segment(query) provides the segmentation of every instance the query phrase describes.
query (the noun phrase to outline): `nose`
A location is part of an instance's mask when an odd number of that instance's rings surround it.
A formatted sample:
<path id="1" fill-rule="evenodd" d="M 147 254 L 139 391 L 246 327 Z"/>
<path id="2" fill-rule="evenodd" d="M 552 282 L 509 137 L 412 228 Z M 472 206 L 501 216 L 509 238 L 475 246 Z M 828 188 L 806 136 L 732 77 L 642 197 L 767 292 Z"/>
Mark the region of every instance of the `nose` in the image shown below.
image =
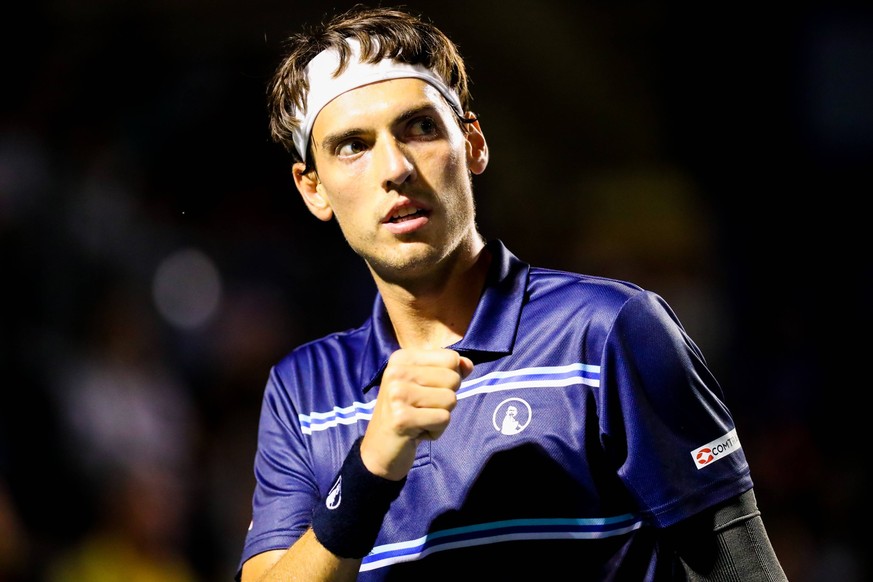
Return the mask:
<path id="1" fill-rule="evenodd" d="M 413 173 L 415 167 L 406 148 L 393 135 L 380 140 L 376 145 L 376 166 L 381 176 L 383 188 L 392 189 L 392 185 L 400 185 L 407 181 Z"/>

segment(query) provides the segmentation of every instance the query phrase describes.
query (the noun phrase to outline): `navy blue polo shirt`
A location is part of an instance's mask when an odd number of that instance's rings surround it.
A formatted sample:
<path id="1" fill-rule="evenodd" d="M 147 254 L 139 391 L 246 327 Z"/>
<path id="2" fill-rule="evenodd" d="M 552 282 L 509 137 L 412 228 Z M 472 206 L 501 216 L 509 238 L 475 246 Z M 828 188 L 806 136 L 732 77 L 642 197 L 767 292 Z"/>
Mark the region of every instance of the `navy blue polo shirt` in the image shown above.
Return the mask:
<path id="1" fill-rule="evenodd" d="M 517 259 L 498 239 L 487 243 L 493 257 L 485 289 L 465 337 L 450 347 L 471 358 L 476 368 L 462 383 L 448 428 L 438 440 L 421 444 L 406 484 L 386 516 L 373 551 L 362 561 L 358 580 L 462 580 L 476 576 L 539 576 L 575 572 L 583 579 L 669 580 L 679 566 L 658 540 L 656 531 L 752 488 L 749 468 L 721 389 L 700 352 L 664 299 L 635 285 L 611 279 L 533 267 Z M 381 298 L 376 296 L 372 315 L 362 326 L 299 346 L 272 369 L 263 398 L 256 457 L 253 516 L 240 563 L 263 551 L 289 548 L 309 527 L 313 507 L 323 499 L 354 440 L 365 432 L 377 396 L 381 374 L 391 353 L 399 348 Z"/>

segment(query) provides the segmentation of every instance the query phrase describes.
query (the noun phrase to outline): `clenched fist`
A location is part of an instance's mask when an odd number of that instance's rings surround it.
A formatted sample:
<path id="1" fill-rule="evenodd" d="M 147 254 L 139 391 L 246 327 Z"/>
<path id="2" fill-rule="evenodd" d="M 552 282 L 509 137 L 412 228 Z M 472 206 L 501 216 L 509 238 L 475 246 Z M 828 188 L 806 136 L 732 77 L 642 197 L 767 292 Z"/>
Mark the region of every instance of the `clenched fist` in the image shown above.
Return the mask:
<path id="1" fill-rule="evenodd" d="M 391 355 L 383 375 L 373 414 L 361 445 L 361 455 L 366 468 L 374 474 L 393 480 L 400 480 L 408 473 L 414 461 L 417 443 L 423 440 L 436 440 L 449 424 L 451 412 L 457 404 L 456 392 L 464 379 L 472 372 L 473 362 L 450 349 L 399 349 Z"/>

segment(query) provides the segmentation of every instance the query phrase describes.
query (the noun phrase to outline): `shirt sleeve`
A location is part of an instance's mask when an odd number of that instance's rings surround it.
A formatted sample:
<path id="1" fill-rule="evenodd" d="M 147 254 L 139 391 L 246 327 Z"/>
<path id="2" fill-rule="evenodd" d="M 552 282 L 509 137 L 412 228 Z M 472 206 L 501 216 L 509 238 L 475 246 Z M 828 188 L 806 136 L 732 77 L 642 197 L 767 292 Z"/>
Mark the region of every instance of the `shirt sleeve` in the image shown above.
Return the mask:
<path id="1" fill-rule="evenodd" d="M 748 465 L 721 388 L 708 367 L 701 352 L 685 331 L 675 314 L 661 297 L 651 292 L 641 291 L 630 298 L 619 311 L 607 338 L 602 356 L 601 438 L 604 448 L 617 467 L 619 476 L 636 499 L 642 514 L 659 527 L 666 527 L 752 487 Z"/>
<path id="2" fill-rule="evenodd" d="M 255 554 L 274 549 L 286 549 L 302 536 L 311 523 L 312 509 L 320 497 L 310 460 L 310 456 L 298 418 L 296 407 L 284 382 L 293 377 L 293 373 L 280 375 L 275 367 L 271 372 L 263 397 L 258 431 L 257 446 L 254 465 L 255 483 L 252 505 L 252 520 L 247 533 L 239 566 Z"/>

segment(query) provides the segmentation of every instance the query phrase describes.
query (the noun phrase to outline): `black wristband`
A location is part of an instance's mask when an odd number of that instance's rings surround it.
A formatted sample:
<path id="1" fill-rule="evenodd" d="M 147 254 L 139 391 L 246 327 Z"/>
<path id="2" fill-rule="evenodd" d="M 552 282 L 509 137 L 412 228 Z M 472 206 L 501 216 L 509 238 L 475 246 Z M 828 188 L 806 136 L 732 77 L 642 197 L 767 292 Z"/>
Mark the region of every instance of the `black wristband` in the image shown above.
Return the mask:
<path id="1" fill-rule="evenodd" d="M 406 477 L 399 481 L 390 480 L 373 474 L 364 466 L 360 452 L 360 445 L 363 437 L 359 437 L 352 446 L 326 497 L 316 506 L 313 514 L 312 529 L 319 542 L 335 555 L 344 558 L 362 558 L 370 552 L 392 501 L 397 498 L 406 481 Z"/>

